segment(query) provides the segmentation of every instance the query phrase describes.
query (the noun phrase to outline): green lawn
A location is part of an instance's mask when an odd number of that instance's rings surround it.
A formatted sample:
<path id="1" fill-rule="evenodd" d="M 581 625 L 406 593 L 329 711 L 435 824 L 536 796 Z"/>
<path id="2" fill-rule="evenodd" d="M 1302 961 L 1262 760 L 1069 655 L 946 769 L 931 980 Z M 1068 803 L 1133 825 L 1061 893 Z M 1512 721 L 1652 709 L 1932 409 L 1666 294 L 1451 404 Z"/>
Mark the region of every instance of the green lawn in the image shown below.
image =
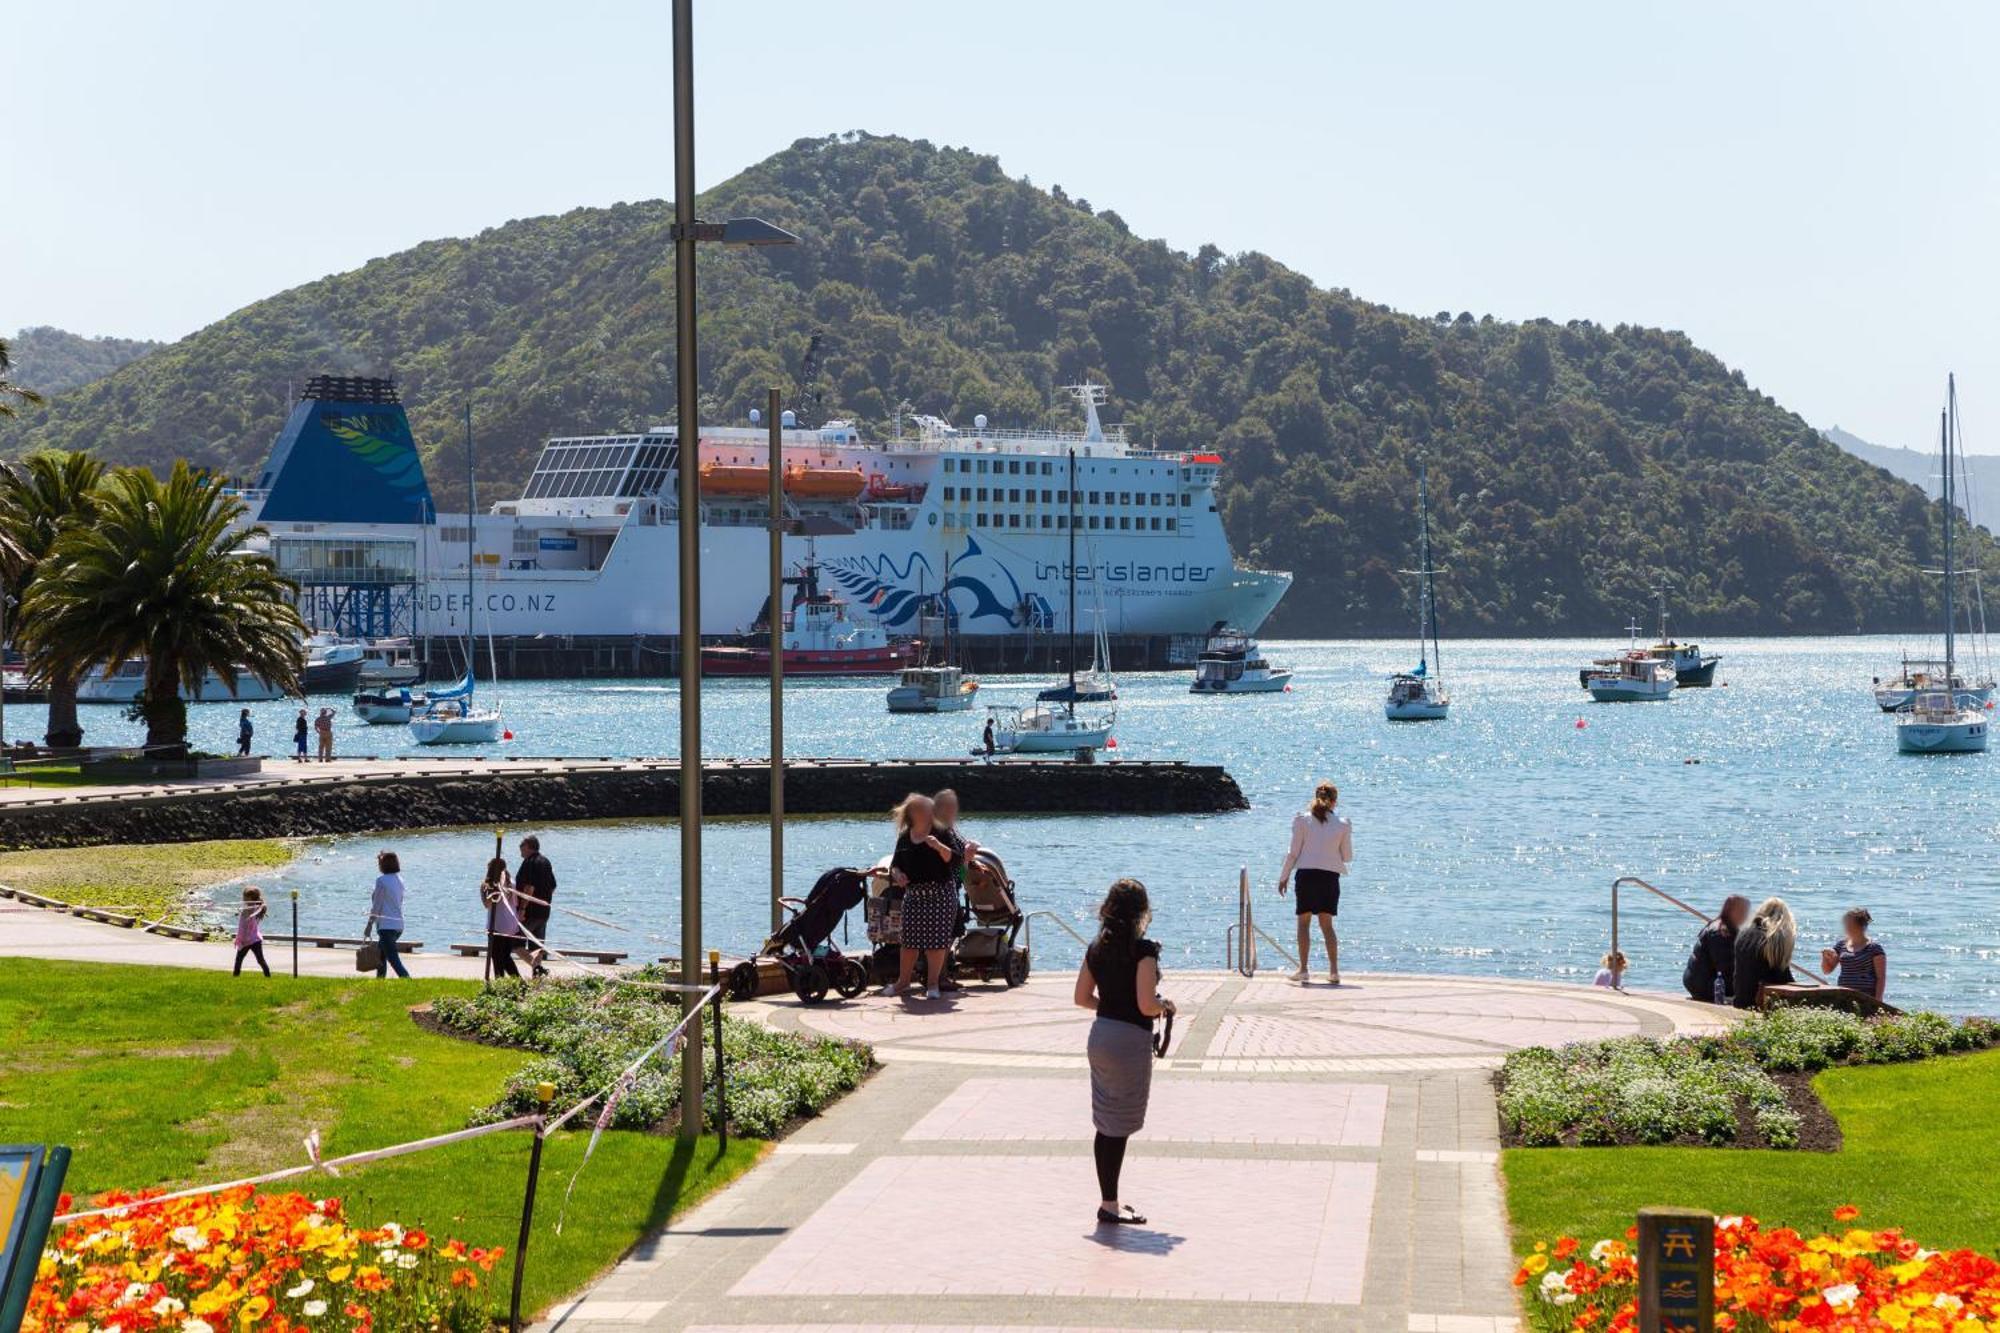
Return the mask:
<path id="1" fill-rule="evenodd" d="M 0 883 L 75 904 L 133 910 L 152 917 L 171 916 L 193 890 L 255 872 L 286 866 L 294 858 L 294 849 L 281 839 L 249 839 L 171 844 L 119 845 L 64 849 L 0 852 Z"/>
<path id="2" fill-rule="evenodd" d="M 2000 1104 L 2000 1050 L 1897 1065 L 1837 1068 L 1817 1076 L 1815 1087 L 1844 1130 L 1844 1149 L 1837 1154 L 1680 1148 L 1566 1148 L 1509 1150 L 1502 1158 L 1515 1248 L 1565 1232 L 1586 1240 L 1621 1235 L 1642 1205 L 1696 1206 L 1723 1215 L 1742 1214 L 1809 1232 L 1830 1229 L 1832 1209 L 1845 1202 L 1857 1205 L 1866 1225 L 1901 1228 L 1927 1246 L 2000 1249 L 2000 1194 L 1990 1184 L 2000 1170 L 2000 1136 L 1994 1133 L 1994 1108 Z"/>
<path id="3" fill-rule="evenodd" d="M 35 763 L 18 766 L 10 772 L 0 773 L 0 785 L 11 787 L 41 787 L 58 788 L 103 786 L 103 779 L 96 777 L 85 778 L 77 764 L 47 764 Z"/>
<path id="4" fill-rule="evenodd" d="M 426 1034 L 411 1022 L 406 1011 L 428 995 L 476 988 L 471 982 L 240 978 L 173 969 L 11 960 L 0 966 L 0 1031 L 8 1034 L 0 1075 L 0 1142 L 60 1142 L 76 1149 L 68 1184 L 79 1195 L 112 1187 L 181 1186 L 247 1175 L 304 1161 L 302 1138 L 317 1127 L 328 1157 L 461 1128 L 527 1056 Z M 684 1150 L 666 1135 L 607 1133 L 577 1184 L 561 1236 L 554 1230 L 587 1134 L 560 1134 L 546 1145 L 524 1303 L 538 1309 L 578 1289 L 645 1234 L 754 1164 L 765 1145 L 737 1140 L 723 1153 L 712 1138 Z M 298 1184 L 308 1192 L 341 1196 L 360 1223 L 394 1220 L 513 1253 L 530 1138 L 510 1132 Z M 502 1266 L 492 1289 L 503 1310 L 509 1271 Z"/>

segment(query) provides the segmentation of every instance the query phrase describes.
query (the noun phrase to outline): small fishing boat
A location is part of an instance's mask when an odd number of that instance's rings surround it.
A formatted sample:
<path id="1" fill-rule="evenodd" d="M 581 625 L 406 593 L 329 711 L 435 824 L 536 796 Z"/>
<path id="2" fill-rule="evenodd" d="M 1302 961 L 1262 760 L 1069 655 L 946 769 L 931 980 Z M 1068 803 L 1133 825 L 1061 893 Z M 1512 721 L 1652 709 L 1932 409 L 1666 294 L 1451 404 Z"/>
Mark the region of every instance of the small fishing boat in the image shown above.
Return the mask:
<path id="1" fill-rule="evenodd" d="M 929 714 L 970 710 L 979 686 L 976 680 L 966 679 L 961 669 L 951 664 L 905 667 L 898 684 L 887 691 L 888 712 L 904 714 Z"/>
<path id="2" fill-rule="evenodd" d="M 1645 650 L 1634 647 L 1615 657 L 1599 659 L 1580 673 L 1582 685 L 1596 702 L 1640 702 L 1665 700 L 1677 688 L 1677 678 L 1672 663 Z M 1630 631 L 1636 636 L 1638 627 L 1633 626 Z"/>
<path id="3" fill-rule="evenodd" d="M 123 661 L 108 677 L 96 668 L 88 672 L 78 682 L 77 701 L 84 704 L 131 704 L 140 696 L 146 683 L 147 663 L 143 657 Z M 198 691 L 181 690 L 182 700 L 189 703 L 248 703 L 276 701 L 286 697 L 281 689 L 240 669 L 233 691 L 214 670 L 206 673 Z"/>
<path id="4" fill-rule="evenodd" d="M 1427 490 L 1427 469 L 1419 469 L 1420 568 L 1409 572 L 1418 576 L 1419 664 L 1414 670 L 1393 676 L 1384 706 L 1385 718 L 1390 721 L 1442 720 L 1448 717 L 1450 701 L 1442 676 L 1441 648 L 1438 643 L 1435 592 L 1435 574 L 1428 533 Z"/>
<path id="5" fill-rule="evenodd" d="M 354 695 L 352 703 L 355 713 L 365 722 L 372 725 L 405 725 L 428 709 L 430 701 L 428 696 L 420 692 L 413 692 L 407 687 L 397 686 L 361 690 Z"/>
<path id="6" fill-rule="evenodd" d="M 1979 753 L 1988 750 L 1989 719 L 1985 704 L 1969 705 L 1952 686 L 1959 680 L 1956 665 L 1957 640 L 1955 606 L 1955 492 L 1962 455 L 1954 377 L 1948 377 L 1947 400 L 1940 424 L 1941 435 L 1943 535 L 1942 604 L 1944 628 L 1944 657 L 1938 687 L 1918 694 L 1907 711 L 1899 715 L 1896 728 L 1898 750 L 1904 753 Z"/>
<path id="7" fill-rule="evenodd" d="M 1265 660 L 1256 640 L 1241 630 L 1219 627 L 1212 631 L 1197 661 L 1190 692 L 1196 694 L 1236 694 L 1280 692 L 1287 688 L 1293 673 L 1289 668 L 1275 667 Z"/>
<path id="8" fill-rule="evenodd" d="M 1659 640 L 1648 650 L 1673 666 L 1678 688 L 1706 688 L 1712 686 L 1720 655 L 1704 655 L 1698 644 L 1678 642 L 1668 637 L 1664 589 L 1656 589 L 1659 607 Z"/>
<path id="9" fill-rule="evenodd" d="M 363 686 L 407 686 L 420 683 L 424 677 L 424 666 L 416 645 L 408 637 L 366 639 L 360 679 Z"/>
<path id="10" fill-rule="evenodd" d="M 365 655 L 365 644 L 362 640 L 337 637 L 329 634 L 314 634 L 305 640 L 306 660 L 301 675 L 302 693 L 344 693 L 355 690 L 360 682 Z"/>

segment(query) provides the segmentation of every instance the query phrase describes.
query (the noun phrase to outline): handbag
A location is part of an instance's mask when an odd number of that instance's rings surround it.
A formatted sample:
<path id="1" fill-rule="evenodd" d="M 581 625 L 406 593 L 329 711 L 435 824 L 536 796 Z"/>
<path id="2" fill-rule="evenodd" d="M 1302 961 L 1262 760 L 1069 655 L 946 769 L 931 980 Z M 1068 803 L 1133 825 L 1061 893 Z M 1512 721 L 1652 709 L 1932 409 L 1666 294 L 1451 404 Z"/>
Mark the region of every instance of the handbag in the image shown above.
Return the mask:
<path id="1" fill-rule="evenodd" d="M 372 917 L 364 928 L 364 935 L 355 957 L 356 972 L 367 973 L 376 971 L 381 965 L 381 955 L 379 942 L 372 937 L 374 923 Z"/>

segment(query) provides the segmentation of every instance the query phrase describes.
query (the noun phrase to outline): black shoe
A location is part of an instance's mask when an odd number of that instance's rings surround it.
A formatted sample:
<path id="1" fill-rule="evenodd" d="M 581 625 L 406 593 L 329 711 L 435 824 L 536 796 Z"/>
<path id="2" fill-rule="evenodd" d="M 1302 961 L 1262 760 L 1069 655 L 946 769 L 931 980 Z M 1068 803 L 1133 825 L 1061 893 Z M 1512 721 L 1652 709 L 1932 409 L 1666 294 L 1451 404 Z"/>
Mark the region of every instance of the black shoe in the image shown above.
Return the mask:
<path id="1" fill-rule="evenodd" d="M 1101 1207 L 1096 1212 L 1097 1221 L 1101 1224 L 1126 1225 L 1145 1224 L 1148 1218 L 1138 1214 L 1130 1205 L 1123 1205 L 1118 1213 L 1109 1213 Z"/>

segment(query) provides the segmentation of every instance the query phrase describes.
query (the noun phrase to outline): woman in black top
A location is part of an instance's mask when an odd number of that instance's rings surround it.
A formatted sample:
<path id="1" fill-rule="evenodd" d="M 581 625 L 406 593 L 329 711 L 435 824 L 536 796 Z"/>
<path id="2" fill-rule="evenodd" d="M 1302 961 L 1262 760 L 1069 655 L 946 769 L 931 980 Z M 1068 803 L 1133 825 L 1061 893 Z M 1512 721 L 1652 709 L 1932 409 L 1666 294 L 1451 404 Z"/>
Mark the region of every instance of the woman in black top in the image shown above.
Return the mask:
<path id="1" fill-rule="evenodd" d="M 1151 1030 L 1155 1017 L 1176 1012 L 1172 1002 L 1159 997 L 1159 944 L 1143 938 L 1151 916 L 1146 889 L 1138 880 L 1127 878 L 1114 883 L 1100 908 L 1100 932 L 1087 951 L 1075 984 L 1075 1003 L 1096 1013 L 1088 1039 L 1096 1169 L 1101 1190 L 1097 1218 L 1100 1224 L 1143 1224 L 1147 1219 L 1118 1200 L 1119 1179 L 1129 1137 L 1143 1126 L 1149 1096 L 1153 1054 Z"/>
<path id="2" fill-rule="evenodd" d="M 1737 934 L 1733 947 L 1734 978 L 1731 1003 L 1743 1010 L 1758 1007 L 1761 990 L 1768 985 L 1792 984 L 1795 979 L 1790 967 L 1796 936 L 1796 924 L 1788 905 L 1782 899 L 1770 898 L 1759 906 L 1754 916 Z"/>
<path id="3" fill-rule="evenodd" d="M 959 901 L 955 864 L 962 856 L 962 846 L 955 834 L 936 825 L 933 800 L 913 792 L 896 808 L 897 844 L 891 860 L 891 881 L 904 889 L 901 911 L 899 977 L 887 994 L 907 994 L 913 985 L 917 956 L 924 954 L 929 999 L 938 999 L 947 953 L 956 930 Z"/>
<path id="4" fill-rule="evenodd" d="M 1734 994 L 1734 940 L 1749 913 L 1750 904 L 1746 897 L 1732 894 L 1725 898 L 1718 916 L 1703 926 L 1684 970 L 1683 983 L 1689 997 L 1704 1002 L 1727 1003 Z M 1721 995 L 1715 993 L 1718 979 L 1722 986 Z"/>

